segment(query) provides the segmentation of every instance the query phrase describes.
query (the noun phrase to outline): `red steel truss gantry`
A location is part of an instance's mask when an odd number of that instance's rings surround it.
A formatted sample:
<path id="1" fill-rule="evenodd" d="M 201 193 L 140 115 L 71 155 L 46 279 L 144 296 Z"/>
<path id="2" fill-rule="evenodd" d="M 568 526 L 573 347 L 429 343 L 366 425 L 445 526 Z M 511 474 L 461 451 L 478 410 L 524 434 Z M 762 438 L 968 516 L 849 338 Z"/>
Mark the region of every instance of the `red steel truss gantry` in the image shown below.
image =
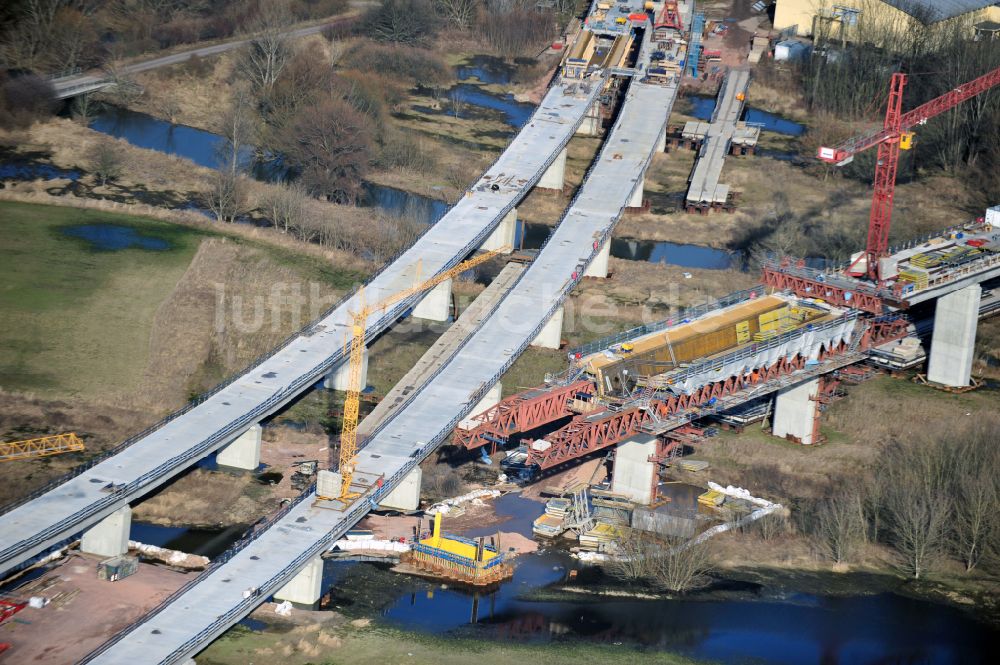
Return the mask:
<path id="1" fill-rule="evenodd" d="M 489 409 L 472 417 L 465 428 L 461 425 L 454 430 L 452 443 L 470 450 L 487 444 L 505 442 L 511 434 L 528 431 L 574 414 L 568 408 L 568 402 L 578 393 L 594 393 L 594 384 L 589 381 L 577 381 L 567 385 L 554 387 L 544 386 L 510 396 Z"/>

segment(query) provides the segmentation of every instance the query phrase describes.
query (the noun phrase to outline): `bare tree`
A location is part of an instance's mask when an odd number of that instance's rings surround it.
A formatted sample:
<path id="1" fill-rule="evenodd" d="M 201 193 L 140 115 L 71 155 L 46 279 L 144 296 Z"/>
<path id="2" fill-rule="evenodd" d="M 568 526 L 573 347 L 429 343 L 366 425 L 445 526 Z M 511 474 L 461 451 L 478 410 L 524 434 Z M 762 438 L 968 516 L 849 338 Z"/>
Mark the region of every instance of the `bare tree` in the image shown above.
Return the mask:
<path id="1" fill-rule="evenodd" d="M 248 187 L 242 175 L 234 168 L 223 168 L 215 172 L 210 189 L 204 196 L 204 202 L 207 208 L 214 213 L 218 222 L 233 222 L 240 216 L 249 211 L 248 198 Z"/>
<path id="2" fill-rule="evenodd" d="M 853 558 L 858 548 L 865 541 L 865 526 L 861 493 L 845 491 L 823 501 L 819 507 L 817 517 L 817 529 L 821 544 L 830 558 L 836 563 L 843 563 Z"/>
<path id="3" fill-rule="evenodd" d="M 286 0 L 259 3 L 257 15 L 244 26 L 244 31 L 252 37 L 243 50 L 237 64 L 237 69 L 246 79 L 257 94 L 266 97 L 269 93 L 292 54 L 285 31 L 292 20 Z"/>
<path id="4" fill-rule="evenodd" d="M 330 97 L 302 108 L 288 124 L 278 130 L 275 142 L 276 147 L 301 174 L 301 181 L 311 194 L 342 202 L 353 202 L 361 192 L 361 181 L 369 167 L 372 155 L 372 143 L 365 117 L 341 100 Z"/>
<path id="5" fill-rule="evenodd" d="M 95 143 L 88 152 L 87 157 L 88 168 L 98 177 L 101 186 L 106 185 L 108 181 L 118 179 L 124 171 L 125 165 L 125 160 L 122 148 L 116 140 L 109 138 L 102 138 Z"/>
<path id="6" fill-rule="evenodd" d="M 466 29 L 470 27 L 476 16 L 478 4 L 475 0 L 435 0 L 435 7 L 447 22 L 460 29 Z"/>
<path id="7" fill-rule="evenodd" d="M 381 4 L 369 10 L 364 19 L 365 34 L 376 40 L 411 45 L 421 44 L 434 35 L 435 29 L 435 16 L 428 0 L 382 0 Z"/>
<path id="8" fill-rule="evenodd" d="M 655 588 L 678 593 L 688 591 L 698 586 L 713 566 L 709 540 L 698 543 L 681 537 L 667 536 L 656 536 L 635 530 L 629 530 L 616 541 L 617 551 L 607 568 L 609 574 L 625 581 L 634 582 L 642 581 Z"/>
<path id="9" fill-rule="evenodd" d="M 309 197 L 307 192 L 301 184 L 291 183 L 286 185 L 282 184 L 277 185 L 263 197 L 260 207 L 276 228 L 280 228 L 284 233 L 301 228 L 307 213 L 306 206 Z"/>
<path id="10" fill-rule="evenodd" d="M 232 102 L 219 119 L 218 124 L 218 132 L 224 139 L 217 148 L 220 157 L 226 168 L 235 173 L 243 164 L 245 151 L 254 145 L 257 132 L 257 117 L 254 111 L 253 102 L 248 92 L 242 88 L 237 88 L 233 95 Z"/>
<path id="11" fill-rule="evenodd" d="M 948 482 L 952 469 L 948 468 L 951 455 L 939 441 L 911 442 L 894 444 L 886 452 L 878 482 L 887 483 L 885 513 L 891 542 L 903 559 L 903 568 L 917 580 L 925 574 L 946 549 L 951 528 L 952 501 L 948 491 Z"/>
<path id="12" fill-rule="evenodd" d="M 954 475 L 954 545 L 956 553 L 969 572 L 975 568 L 985 553 L 996 547 L 1000 529 L 1000 489 L 997 484 L 996 473 L 1000 465 L 1000 452 L 997 447 L 997 420 L 991 419 L 977 427 L 970 428 L 956 452 L 956 471 Z"/>

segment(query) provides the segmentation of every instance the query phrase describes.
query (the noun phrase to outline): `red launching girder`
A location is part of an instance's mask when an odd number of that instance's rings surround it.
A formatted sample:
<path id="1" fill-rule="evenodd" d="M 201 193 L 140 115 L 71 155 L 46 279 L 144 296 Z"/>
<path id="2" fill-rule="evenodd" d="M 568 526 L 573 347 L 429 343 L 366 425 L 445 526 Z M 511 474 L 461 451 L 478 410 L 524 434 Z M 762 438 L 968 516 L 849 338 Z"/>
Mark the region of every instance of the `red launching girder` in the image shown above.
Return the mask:
<path id="1" fill-rule="evenodd" d="M 543 450 L 537 450 L 529 444 L 527 464 L 535 465 L 544 470 L 604 448 L 614 445 L 639 432 L 643 426 L 654 420 L 654 411 L 657 420 L 666 419 L 705 405 L 714 398 L 718 399 L 731 395 L 751 386 L 767 382 L 805 368 L 805 359 L 797 356 L 790 360 L 782 358 L 769 367 L 758 369 L 741 376 L 730 377 L 718 382 L 707 384 L 689 395 L 670 396 L 665 400 L 652 400 L 648 410 L 634 408 L 616 412 L 608 411 L 596 416 L 578 416 L 565 426 L 543 438 L 549 445 Z M 832 356 L 842 354 L 847 348 L 842 344 L 820 355 L 820 363 Z"/>
<path id="2" fill-rule="evenodd" d="M 509 436 L 515 433 L 528 431 L 572 414 L 567 407 L 569 401 L 575 394 L 580 392 L 594 394 L 595 388 L 591 381 L 578 381 L 565 386 L 551 387 L 545 386 L 519 393 L 503 400 L 486 411 L 472 417 L 473 425 L 467 429 L 460 427 L 455 429 L 452 440 L 453 444 L 468 449 L 474 449 L 487 444 L 506 440 Z"/>
<path id="3" fill-rule="evenodd" d="M 800 297 L 811 298 L 818 298 L 835 306 L 852 308 L 878 315 L 884 313 L 884 305 L 880 296 L 863 288 L 855 289 L 839 286 L 813 278 L 806 273 L 797 271 L 789 264 L 782 266 L 765 265 L 762 271 L 762 284 L 781 290 L 788 290 Z"/>
<path id="4" fill-rule="evenodd" d="M 671 28 L 679 31 L 683 31 L 683 26 L 678 7 L 677 1 L 666 0 L 662 11 L 658 20 L 655 24 L 653 28 Z"/>

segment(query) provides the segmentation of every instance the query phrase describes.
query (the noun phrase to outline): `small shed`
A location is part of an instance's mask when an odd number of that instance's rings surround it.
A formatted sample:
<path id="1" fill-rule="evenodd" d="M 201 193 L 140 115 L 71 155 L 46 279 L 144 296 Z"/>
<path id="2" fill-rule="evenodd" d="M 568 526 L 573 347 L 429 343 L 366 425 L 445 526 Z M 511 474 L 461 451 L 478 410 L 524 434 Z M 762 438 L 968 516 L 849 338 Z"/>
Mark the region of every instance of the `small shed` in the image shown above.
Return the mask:
<path id="1" fill-rule="evenodd" d="M 98 565 L 98 578 L 107 581 L 116 581 L 128 577 L 137 572 L 138 564 L 138 557 L 126 555 L 121 555 L 101 561 Z"/>

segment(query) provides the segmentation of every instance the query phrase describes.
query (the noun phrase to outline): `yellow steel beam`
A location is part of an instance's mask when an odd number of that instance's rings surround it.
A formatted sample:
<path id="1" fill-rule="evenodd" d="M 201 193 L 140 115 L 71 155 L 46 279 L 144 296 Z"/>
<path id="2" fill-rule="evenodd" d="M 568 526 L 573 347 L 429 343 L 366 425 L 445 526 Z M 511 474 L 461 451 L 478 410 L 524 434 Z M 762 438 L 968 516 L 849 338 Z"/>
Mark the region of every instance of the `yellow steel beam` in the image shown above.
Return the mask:
<path id="1" fill-rule="evenodd" d="M 359 312 L 350 314 L 353 318 L 351 339 L 349 343 L 349 385 L 345 401 L 339 460 L 339 470 L 341 474 L 341 500 L 348 501 L 358 496 L 350 491 L 357 451 L 357 430 L 359 413 L 363 356 L 366 344 L 366 322 L 369 315 L 375 311 L 382 310 L 411 296 L 429 289 L 471 268 L 479 265 L 510 249 L 509 245 L 496 250 L 487 251 L 433 277 L 371 305 L 365 305 L 363 291 L 359 291 Z"/>
<path id="2" fill-rule="evenodd" d="M 84 443 L 79 439 L 75 433 L 68 433 L 58 435 L 6 443 L 0 443 L 0 462 L 3 462 L 40 457 L 70 452 L 79 452 L 85 449 Z"/>

